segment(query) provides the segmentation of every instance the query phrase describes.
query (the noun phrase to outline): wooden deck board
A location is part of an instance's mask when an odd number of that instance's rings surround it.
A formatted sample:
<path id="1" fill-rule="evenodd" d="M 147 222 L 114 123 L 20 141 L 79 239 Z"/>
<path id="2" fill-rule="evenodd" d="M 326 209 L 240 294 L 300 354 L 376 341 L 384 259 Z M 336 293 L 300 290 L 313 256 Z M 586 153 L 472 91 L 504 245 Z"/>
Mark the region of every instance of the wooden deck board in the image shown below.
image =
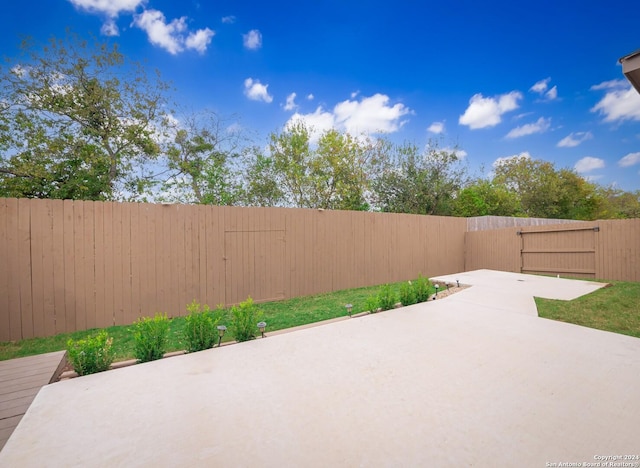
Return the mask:
<path id="1" fill-rule="evenodd" d="M 5 361 L 0 361 L 0 450 L 2 449 L 27 410 L 40 389 L 51 382 L 54 376 L 59 370 L 65 355 L 63 351 L 22 358 Z"/>

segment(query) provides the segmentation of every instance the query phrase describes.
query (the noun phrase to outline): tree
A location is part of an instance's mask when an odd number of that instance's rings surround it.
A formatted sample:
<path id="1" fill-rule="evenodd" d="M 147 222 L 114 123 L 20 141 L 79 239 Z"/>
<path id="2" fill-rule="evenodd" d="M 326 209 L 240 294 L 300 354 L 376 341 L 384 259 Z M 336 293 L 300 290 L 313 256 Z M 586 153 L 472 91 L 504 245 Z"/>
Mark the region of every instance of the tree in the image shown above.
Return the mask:
<path id="1" fill-rule="evenodd" d="M 603 201 L 601 210 L 598 214 L 598 219 L 607 219 L 612 218 L 616 219 L 631 218 L 640 218 L 640 190 L 632 192 L 628 192 L 612 187 L 598 187 L 598 193 Z"/>
<path id="2" fill-rule="evenodd" d="M 369 171 L 371 159 L 372 142 L 367 139 L 357 139 L 349 134 L 332 129 L 325 132 L 320 136 L 314 158 L 311 165 L 312 185 L 311 199 L 316 206 L 331 209 L 353 210 L 364 211 L 368 210 L 369 206 L 365 198 L 365 193 L 369 185 Z"/>
<path id="3" fill-rule="evenodd" d="M 251 206 L 257 206 L 266 207 L 283 205 L 285 198 L 285 194 L 278 182 L 278 177 L 276 173 L 274 159 L 264 155 L 262 151 L 256 147 L 251 147 L 244 152 L 246 176 L 243 191 L 243 198 L 244 204 Z"/>
<path id="4" fill-rule="evenodd" d="M 237 180 L 237 171 L 233 163 L 239 159 L 243 137 L 239 127 L 227 119 L 221 118 L 212 111 L 186 116 L 182 122 L 174 122 L 172 132 L 174 136 L 166 151 L 167 177 L 161 185 L 162 193 L 157 197 L 164 200 L 192 203 L 223 205 L 233 205 L 239 203 L 241 196 L 241 185 Z"/>
<path id="5" fill-rule="evenodd" d="M 249 200 L 271 200 L 283 205 L 296 207 L 353 210 L 368 210 L 366 195 L 369 184 L 373 143 L 365 138 L 357 138 L 333 129 L 323 132 L 315 145 L 311 140 L 311 131 L 303 122 L 297 122 L 281 132 L 270 134 L 269 156 L 258 154 L 253 162 L 249 164 L 247 187 L 247 196 Z M 270 181 L 257 180 L 266 178 L 260 170 L 267 170 Z"/>
<path id="6" fill-rule="evenodd" d="M 519 197 L 515 192 L 510 191 L 505 187 L 501 185 L 497 185 L 487 180 L 479 179 L 461 190 L 457 195 L 453 204 L 453 212 L 454 216 L 468 217 L 494 215 L 492 216 L 521 216 L 521 211 Z"/>
<path id="7" fill-rule="evenodd" d="M 502 162 L 495 167 L 495 175 L 492 183 L 518 194 L 521 211 L 524 216 L 533 217 L 588 220 L 596 217 L 602 201 L 597 192 L 595 185 L 587 181 L 572 170 L 568 169 L 556 170 L 553 163 L 524 157 L 516 157 Z"/>
<path id="8" fill-rule="evenodd" d="M 314 208 L 308 196 L 310 181 L 310 164 L 312 157 L 309 131 L 303 123 L 299 122 L 281 133 L 272 133 L 270 137 L 269 148 L 273 169 L 282 191 L 285 202 L 290 206 L 308 208 Z"/>
<path id="9" fill-rule="evenodd" d="M 17 63 L 9 63 L 1 72 L 3 84 L 0 99 L 5 104 L 0 122 L 0 196 L 88 199 L 113 199 L 134 197 L 146 190 L 150 182 L 149 163 L 160 154 L 157 141 L 166 107 L 168 85 L 157 77 L 150 81 L 141 65 L 127 62 L 116 46 L 103 43 L 89 43 L 68 32 L 64 40 L 53 39 L 39 51 L 27 41 L 22 46 L 26 56 Z"/>
<path id="10" fill-rule="evenodd" d="M 466 168 L 462 166 L 455 150 L 451 151 L 440 148 L 437 142 L 431 141 L 422 153 L 415 144 L 393 145 L 387 142 L 384 146 L 373 185 L 375 204 L 383 211 L 388 212 L 439 215 L 451 214 L 453 202 L 457 193 L 466 182 Z"/>

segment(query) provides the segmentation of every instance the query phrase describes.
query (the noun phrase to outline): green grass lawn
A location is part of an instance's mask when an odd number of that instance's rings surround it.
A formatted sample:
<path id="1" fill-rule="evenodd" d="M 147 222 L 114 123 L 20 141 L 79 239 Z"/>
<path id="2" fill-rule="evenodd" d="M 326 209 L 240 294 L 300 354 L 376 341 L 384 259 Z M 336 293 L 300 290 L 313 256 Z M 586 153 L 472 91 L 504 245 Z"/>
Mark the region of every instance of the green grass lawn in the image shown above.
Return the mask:
<path id="1" fill-rule="evenodd" d="M 259 304 L 258 308 L 264 312 L 264 319 L 267 323 L 267 332 L 303 325 L 346 315 L 345 303 L 353 304 L 353 313 L 357 313 L 365 310 L 365 302 L 368 297 L 377 293 L 379 287 L 374 286 L 286 300 Z M 28 339 L 16 342 L 0 342 L 0 360 L 4 360 L 62 350 L 66 349 L 68 339 L 82 339 L 96 332 L 96 329 L 57 335 L 52 337 Z M 134 344 L 131 326 L 117 326 L 107 328 L 108 335 L 113 337 L 113 348 L 116 361 L 134 358 Z M 184 317 L 177 317 L 170 320 L 170 336 L 167 352 L 184 350 L 186 347 L 183 332 L 185 321 Z M 221 324 L 230 325 L 231 314 L 229 310 L 225 310 Z M 397 297 L 401 282 L 392 285 Z M 231 336 L 225 335 L 223 342 L 233 340 Z"/>
<path id="2" fill-rule="evenodd" d="M 590 294 L 571 301 L 554 300 L 535 298 L 539 316 L 546 318 L 636 337 L 640 338 L 640 282 L 629 282 L 611 281 L 611 286 L 600 289 Z"/>
<path id="3" fill-rule="evenodd" d="M 540 317 L 542 317 L 632 336 L 640 338 L 640 283 L 630 282 L 611 282 L 611 286 L 572 301 L 551 300 L 535 298 Z M 267 323 L 267 332 L 316 322 L 346 315 L 345 303 L 353 304 L 353 313 L 364 311 L 366 298 L 376 294 L 380 287 L 367 287 L 261 304 L 257 305 L 264 313 L 264 319 Z M 29 339 L 16 342 L 0 342 L 0 360 L 10 359 L 55 351 L 65 350 L 68 338 L 76 340 L 84 338 L 98 331 L 94 329 L 49 337 Z M 129 326 L 118 326 L 105 329 L 113 339 L 116 361 L 134 358 L 134 347 L 133 336 Z M 186 349 L 183 335 L 184 317 L 171 319 L 168 352 Z M 222 323 L 230 325 L 230 313 L 225 309 Z M 401 283 L 396 283 L 392 286 L 397 296 Z M 228 335 L 222 341 L 229 341 L 234 338 Z"/>

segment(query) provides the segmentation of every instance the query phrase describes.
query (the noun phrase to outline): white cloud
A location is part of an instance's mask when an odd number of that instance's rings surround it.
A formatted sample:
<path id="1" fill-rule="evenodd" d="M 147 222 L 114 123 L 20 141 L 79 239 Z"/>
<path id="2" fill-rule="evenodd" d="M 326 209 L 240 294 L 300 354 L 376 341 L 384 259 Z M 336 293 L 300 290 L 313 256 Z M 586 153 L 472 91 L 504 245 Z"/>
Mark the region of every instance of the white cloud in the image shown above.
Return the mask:
<path id="1" fill-rule="evenodd" d="M 627 86 L 627 81 L 620 79 L 613 79 L 615 80 L 604 81 L 599 84 L 591 86 L 589 90 L 601 90 L 610 89 L 623 88 Z"/>
<path id="2" fill-rule="evenodd" d="M 301 120 L 315 131 L 311 136 L 316 138 L 321 133 L 332 128 L 346 131 L 354 135 L 358 135 L 362 133 L 391 133 L 398 130 L 406 123 L 401 118 L 413 112 L 402 103 L 390 105 L 388 96 L 381 94 L 376 94 L 369 97 L 363 97 L 358 100 L 352 100 L 348 99 L 335 105 L 332 111 L 325 110 L 320 106 L 313 113 L 307 114 L 296 113 L 290 118 L 285 127 L 296 121 Z"/>
<path id="3" fill-rule="evenodd" d="M 509 139 L 517 138 L 528 135 L 539 133 L 543 133 L 549 129 L 551 118 L 545 119 L 544 117 L 540 117 L 536 122 L 523 125 L 515 128 L 510 131 L 505 137 Z"/>
<path id="4" fill-rule="evenodd" d="M 355 99 L 360 93 L 360 91 L 359 90 L 352 92 L 350 95 L 351 99 Z"/>
<path id="5" fill-rule="evenodd" d="M 235 23 L 236 17 L 232 15 L 228 15 L 230 16 L 225 16 L 221 18 L 222 23 L 227 24 L 231 24 Z"/>
<path id="6" fill-rule="evenodd" d="M 208 28 L 198 30 L 194 33 L 189 33 L 185 39 L 184 34 L 187 30 L 186 21 L 186 17 L 175 19 L 167 24 L 164 14 L 157 10 L 150 9 L 143 11 L 140 15 L 135 15 L 133 24 L 146 32 L 151 43 L 164 49 L 174 55 L 182 51 L 186 48 L 196 50 L 201 53 L 205 52 L 207 47 L 215 33 Z"/>
<path id="7" fill-rule="evenodd" d="M 296 112 L 285 124 L 285 128 L 289 128 L 293 125 L 299 122 L 304 123 L 310 133 L 310 140 L 315 143 L 320 137 L 322 133 L 336 127 L 334 115 L 330 112 L 325 111 L 322 107 L 318 107 L 313 113 L 305 114 L 300 114 Z"/>
<path id="8" fill-rule="evenodd" d="M 634 153 L 630 153 L 625 156 L 618 161 L 618 165 L 622 167 L 628 167 L 633 165 L 640 164 L 640 152 L 636 152 Z"/>
<path id="9" fill-rule="evenodd" d="M 552 81 L 550 77 L 547 78 L 539 81 L 534 84 L 530 89 L 530 91 L 535 92 L 539 94 L 544 94 L 546 90 L 547 92 L 549 82 Z"/>
<path id="10" fill-rule="evenodd" d="M 495 97 L 483 97 L 482 94 L 477 94 L 472 97 L 469 102 L 469 106 L 459 118 L 459 123 L 468 126 L 472 129 L 479 129 L 494 126 L 501 122 L 501 116 L 505 113 L 514 110 L 518 108 L 518 100 L 523 98 L 521 93 L 517 91 L 512 92 Z"/>
<path id="11" fill-rule="evenodd" d="M 208 28 L 198 30 L 194 33 L 190 33 L 185 42 L 185 46 L 189 49 L 194 49 L 200 53 L 204 53 L 211 42 L 212 38 L 215 34 L 215 32 Z"/>
<path id="12" fill-rule="evenodd" d="M 526 112 L 524 113 L 518 114 L 512 117 L 512 120 L 519 120 L 530 115 L 532 115 L 535 113 L 533 112 Z"/>
<path id="13" fill-rule="evenodd" d="M 258 80 L 254 80 L 251 78 L 247 78 L 244 82 L 245 89 L 244 93 L 249 99 L 259 101 L 263 101 L 267 103 L 271 103 L 273 101 L 273 97 L 268 93 L 268 85 L 264 85 Z"/>
<path id="14" fill-rule="evenodd" d="M 139 5 L 146 3 L 146 0 L 69 0 L 72 4 L 78 8 L 94 14 L 103 14 L 111 18 L 117 17 L 121 12 L 134 12 Z"/>
<path id="15" fill-rule="evenodd" d="M 535 83 L 529 90 L 530 92 L 534 92 L 542 96 L 544 101 L 552 101 L 557 99 L 558 95 L 557 86 L 553 86 L 553 87 L 549 89 L 549 84 L 552 78 L 548 77 Z"/>
<path id="16" fill-rule="evenodd" d="M 307 95 L 306 99 L 310 101 L 314 99 L 315 98 L 313 94 L 312 95 L 311 93 Z"/>
<path id="17" fill-rule="evenodd" d="M 172 20 L 170 23 L 166 23 L 164 14 L 160 11 L 151 9 L 134 16 L 134 24 L 138 27 L 146 32 L 151 43 L 161 47 L 174 55 L 183 50 L 181 35 L 186 29 L 186 17 Z"/>
<path id="18" fill-rule="evenodd" d="M 605 161 L 602 159 L 588 156 L 581 159 L 575 164 L 574 168 L 577 172 L 581 173 L 585 172 L 589 172 L 596 169 L 600 169 L 605 167 Z"/>
<path id="19" fill-rule="evenodd" d="M 557 86 L 553 86 L 550 90 L 545 93 L 545 99 L 551 101 L 557 99 Z"/>
<path id="20" fill-rule="evenodd" d="M 445 127 L 444 122 L 433 122 L 427 129 L 427 131 L 431 133 L 438 134 L 444 133 Z"/>
<path id="21" fill-rule="evenodd" d="M 348 132 L 353 134 L 366 133 L 391 133 L 397 131 L 405 122 L 400 119 L 412 111 L 400 103 L 389 106 L 390 97 L 379 93 L 372 96 L 363 98 L 359 101 L 353 100 L 346 100 L 337 104 L 334 108 L 334 113 L 337 124 L 344 128 Z"/>
<path id="22" fill-rule="evenodd" d="M 125 12 L 134 12 L 137 7 L 147 2 L 145 0 L 68 0 L 77 8 L 96 15 L 107 17 L 101 28 L 101 34 L 108 36 L 117 36 L 119 31 L 115 21 L 119 14 Z"/>
<path id="23" fill-rule="evenodd" d="M 496 168 L 503 164 L 513 160 L 524 159 L 531 159 L 531 156 L 529 152 L 525 151 L 518 154 L 513 155 L 504 157 L 497 158 L 492 164 L 492 167 Z"/>
<path id="24" fill-rule="evenodd" d="M 295 91 L 287 96 L 286 101 L 284 108 L 284 110 L 285 110 L 289 111 L 294 110 L 298 107 L 295 103 L 295 99 L 297 95 Z"/>
<path id="25" fill-rule="evenodd" d="M 557 143 L 557 147 L 575 147 L 583 142 L 593 138 L 592 132 L 572 132 L 566 137 L 561 140 Z"/>
<path id="26" fill-rule="evenodd" d="M 621 80 L 611 80 L 592 86 L 590 90 L 608 90 L 605 95 L 595 106 L 591 108 L 591 112 L 598 112 L 604 116 L 604 121 L 608 122 L 630 120 L 640 120 L 640 96 L 631 85 Z"/>
<path id="27" fill-rule="evenodd" d="M 187 32 L 186 17 L 175 19 L 167 23 L 164 15 L 160 10 L 150 9 L 133 15 L 133 24 L 147 33 L 150 43 L 163 48 L 174 55 L 186 49 L 192 49 L 204 54 L 215 32 L 208 28 L 204 28 L 188 34 L 186 39 L 183 34 Z M 147 0 L 68 0 L 77 8 L 106 18 L 101 28 L 101 34 L 108 36 L 115 36 L 120 35 L 116 20 L 121 13 L 135 13 L 138 7 L 146 5 Z"/>
<path id="28" fill-rule="evenodd" d="M 102 35 L 109 36 L 117 36 L 119 35 L 119 31 L 118 27 L 115 22 L 115 20 L 110 18 L 105 21 L 101 27 L 100 31 Z"/>
<path id="29" fill-rule="evenodd" d="M 243 34 L 243 41 L 244 47 L 251 50 L 255 50 L 259 49 L 262 45 L 262 36 L 259 30 L 250 30 L 247 34 Z"/>

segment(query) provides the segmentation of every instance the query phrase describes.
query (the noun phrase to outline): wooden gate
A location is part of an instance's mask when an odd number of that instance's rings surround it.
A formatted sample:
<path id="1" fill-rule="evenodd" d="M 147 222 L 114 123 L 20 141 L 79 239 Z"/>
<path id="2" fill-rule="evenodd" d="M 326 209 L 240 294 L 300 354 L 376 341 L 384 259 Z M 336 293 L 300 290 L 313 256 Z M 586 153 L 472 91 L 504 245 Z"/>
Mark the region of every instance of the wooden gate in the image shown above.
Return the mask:
<path id="1" fill-rule="evenodd" d="M 522 230 L 517 233 L 521 238 L 521 273 L 528 273 L 591 278 L 596 278 L 596 238 L 599 228 L 592 226 L 581 226 L 531 231 Z"/>

